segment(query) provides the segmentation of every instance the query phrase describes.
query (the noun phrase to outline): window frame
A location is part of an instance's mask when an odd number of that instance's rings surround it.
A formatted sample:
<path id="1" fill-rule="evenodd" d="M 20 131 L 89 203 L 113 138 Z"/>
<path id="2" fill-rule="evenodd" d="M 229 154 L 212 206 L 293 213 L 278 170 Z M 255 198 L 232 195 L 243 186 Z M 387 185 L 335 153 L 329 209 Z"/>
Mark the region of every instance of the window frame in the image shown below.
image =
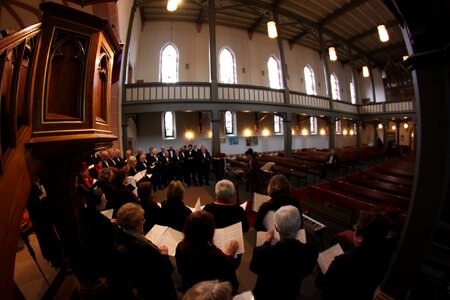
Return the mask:
<path id="1" fill-rule="evenodd" d="M 277 58 L 273 55 L 271 56 L 270 56 L 267 62 L 267 66 L 269 82 L 269 87 L 272 89 L 282 89 L 283 87 L 281 75 L 280 63 Z M 277 71 L 277 81 L 278 85 L 275 87 L 272 83 L 271 77 L 271 73 L 270 62 L 273 61 L 276 63 Z"/>
<path id="2" fill-rule="evenodd" d="M 318 130 L 317 117 L 315 116 L 311 116 L 310 119 L 310 135 L 316 135 L 318 134 Z"/>
<path id="3" fill-rule="evenodd" d="M 172 140 L 176 139 L 176 116 L 175 112 L 171 111 L 164 111 L 166 112 L 162 112 L 161 118 L 162 128 L 162 139 L 165 140 Z M 169 136 L 165 133 L 167 132 L 166 127 L 166 114 L 169 113 L 172 115 L 172 124 L 173 130 L 172 128 L 173 134 L 172 136 Z"/>
<path id="4" fill-rule="evenodd" d="M 237 84 L 237 80 L 236 63 L 236 57 L 234 53 L 229 47 L 225 46 L 219 52 L 218 57 L 219 65 L 218 63 L 219 69 L 219 83 L 228 84 Z M 225 50 L 226 51 L 229 53 L 230 53 L 232 61 L 233 82 L 224 82 L 222 79 L 222 75 L 221 58 L 222 52 L 223 54 Z"/>
<path id="5" fill-rule="evenodd" d="M 336 74 L 335 73 L 331 73 L 330 76 L 331 91 L 332 93 L 331 98 L 334 100 L 341 100 L 340 89 L 339 84 L 339 80 Z M 334 89 L 333 87 L 334 85 Z"/>
<path id="6" fill-rule="evenodd" d="M 224 112 L 224 134 L 227 136 L 235 136 L 236 134 L 236 124 L 235 120 L 236 120 L 235 112 L 233 112 L 228 110 Z M 231 121 L 231 125 L 232 129 L 231 133 L 227 131 L 227 115 L 228 111 L 230 113 Z"/>
<path id="7" fill-rule="evenodd" d="M 317 95 L 315 79 L 315 74 L 312 68 L 309 64 L 306 64 L 303 71 L 305 87 L 305 93 L 309 95 Z M 312 80 L 311 81 L 312 93 L 308 93 L 308 86 L 307 84 L 308 80 Z M 310 76 L 307 76 L 306 71 L 307 70 L 308 70 L 310 74 Z M 307 77 L 308 78 L 310 79 L 307 80 Z"/>
<path id="8" fill-rule="evenodd" d="M 350 88 L 350 94 L 351 102 L 352 104 L 356 104 L 357 100 L 356 95 L 356 88 L 355 84 L 354 79 L 352 79 L 349 84 Z"/>
<path id="9" fill-rule="evenodd" d="M 337 135 L 341 135 L 342 133 L 342 122 L 341 122 L 342 120 L 340 119 L 338 120 L 336 120 L 335 123 L 335 132 Z"/>
<path id="10" fill-rule="evenodd" d="M 279 115 L 274 114 L 273 123 L 274 121 L 273 131 L 275 135 L 283 135 L 283 117 L 277 116 Z M 276 124 L 278 123 L 279 130 L 277 132 L 276 128 Z"/>
<path id="11" fill-rule="evenodd" d="M 163 83 L 174 83 L 179 82 L 179 53 L 178 49 L 175 44 L 174 45 L 171 41 L 162 47 L 160 53 L 160 58 L 159 65 L 160 63 L 159 77 L 159 81 Z M 163 62 L 163 56 L 165 51 L 169 46 L 174 48 L 176 55 L 176 59 L 175 68 L 176 66 L 175 73 L 175 77 L 174 81 L 163 81 L 163 67 L 164 69 Z"/>

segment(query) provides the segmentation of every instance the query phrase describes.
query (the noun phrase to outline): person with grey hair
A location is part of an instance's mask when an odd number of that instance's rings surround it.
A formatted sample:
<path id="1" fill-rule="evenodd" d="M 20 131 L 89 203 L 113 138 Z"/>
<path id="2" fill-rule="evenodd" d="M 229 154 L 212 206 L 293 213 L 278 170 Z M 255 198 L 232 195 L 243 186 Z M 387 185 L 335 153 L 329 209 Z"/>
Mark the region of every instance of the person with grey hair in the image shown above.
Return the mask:
<path id="1" fill-rule="evenodd" d="M 115 270 L 115 284 L 117 299 L 136 299 L 132 294 L 137 292 L 137 299 L 151 299 L 173 300 L 178 299 L 172 279 L 171 274 L 174 269 L 168 257 L 168 249 L 165 245 L 159 248 L 143 236 L 144 216 L 144 210 L 138 205 L 134 203 L 125 203 L 119 210 L 117 214 L 117 223 L 120 227 L 116 241 L 117 264 Z"/>
<path id="2" fill-rule="evenodd" d="M 189 289 L 183 296 L 182 300 L 232 300 L 232 288 L 230 282 L 220 282 L 217 280 L 212 280 L 210 281 L 203 281 L 198 283 Z"/>
<path id="3" fill-rule="evenodd" d="M 130 156 L 127 161 L 127 163 L 129 166 L 129 170 L 128 174 L 129 176 L 133 176 L 137 174 L 138 170 L 137 169 L 137 158 L 134 156 Z"/>
<path id="4" fill-rule="evenodd" d="M 267 232 L 264 244 L 253 249 L 253 254 L 249 269 L 257 275 L 257 281 L 253 293 L 256 300 L 272 299 L 295 300 L 299 294 L 303 278 L 312 272 L 318 257 L 318 250 L 316 246 L 308 243 L 304 244 L 296 239 L 297 233 L 301 226 L 301 216 L 299 211 L 295 206 L 288 205 L 280 208 L 275 212 L 274 221 L 275 228 L 280 234 L 280 241 L 273 245 L 270 244 L 274 236 L 273 230 Z"/>
<path id="5" fill-rule="evenodd" d="M 235 204 L 233 201 L 235 190 L 234 184 L 229 180 L 225 179 L 218 182 L 215 187 L 216 199 L 214 202 L 205 205 L 204 209 L 212 214 L 215 218 L 216 228 L 223 228 L 234 224 L 242 221 L 242 226 L 243 232 L 247 232 L 249 228 L 248 220 L 243 208 Z"/>

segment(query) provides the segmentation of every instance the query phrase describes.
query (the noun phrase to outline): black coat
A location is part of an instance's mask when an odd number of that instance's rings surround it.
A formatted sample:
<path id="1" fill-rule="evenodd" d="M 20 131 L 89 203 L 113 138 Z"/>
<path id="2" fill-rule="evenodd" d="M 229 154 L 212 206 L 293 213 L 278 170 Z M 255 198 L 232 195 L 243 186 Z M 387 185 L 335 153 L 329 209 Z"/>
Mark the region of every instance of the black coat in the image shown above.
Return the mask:
<path id="1" fill-rule="evenodd" d="M 311 244 L 302 244 L 300 241 L 292 239 L 284 239 L 273 245 L 267 242 L 260 246 L 253 249 L 253 255 L 250 264 L 250 270 L 258 275 L 257 280 L 253 293 L 256 300 L 271 300 L 275 299 L 292 300 L 296 299 L 299 293 L 303 278 L 312 272 L 317 260 L 318 254 L 318 250 L 316 246 Z"/>

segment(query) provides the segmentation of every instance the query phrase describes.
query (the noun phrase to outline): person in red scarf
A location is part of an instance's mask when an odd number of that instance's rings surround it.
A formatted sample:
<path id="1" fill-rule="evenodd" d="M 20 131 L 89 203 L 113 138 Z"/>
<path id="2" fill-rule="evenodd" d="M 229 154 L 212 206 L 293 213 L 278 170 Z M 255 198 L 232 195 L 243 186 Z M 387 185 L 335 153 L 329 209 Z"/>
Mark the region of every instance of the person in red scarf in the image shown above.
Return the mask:
<path id="1" fill-rule="evenodd" d="M 85 196 L 89 191 L 89 190 L 94 183 L 94 179 L 89 175 L 89 168 L 87 164 L 86 163 L 82 163 L 82 164 L 79 171 L 79 175 L 77 178 L 77 185 L 76 190 L 79 196 Z"/>

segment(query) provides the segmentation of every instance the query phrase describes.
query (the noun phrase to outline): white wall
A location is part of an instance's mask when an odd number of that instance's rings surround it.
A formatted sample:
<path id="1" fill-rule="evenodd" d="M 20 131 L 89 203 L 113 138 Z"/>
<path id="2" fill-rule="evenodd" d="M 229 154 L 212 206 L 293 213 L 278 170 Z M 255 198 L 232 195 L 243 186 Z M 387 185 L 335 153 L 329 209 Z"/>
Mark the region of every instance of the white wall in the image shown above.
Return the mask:
<path id="1" fill-rule="evenodd" d="M 132 68 L 132 72 L 131 77 L 134 83 L 136 82 L 137 68 L 137 61 L 140 47 L 139 46 L 141 34 L 141 30 L 142 24 L 141 20 L 140 11 L 136 9 L 136 13 L 133 20 L 132 30 L 130 39 L 129 43 L 130 43 L 129 47 L 128 58 L 129 58 L 128 63 Z M 130 74 L 128 74 L 128 66 L 124 66 L 127 73 L 128 78 L 130 78 Z"/>
<path id="2" fill-rule="evenodd" d="M 191 81 L 208 82 L 210 78 L 209 63 L 209 31 L 207 26 L 203 26 L 199 33 L 195 24 L 179 22 L 145 22 L 140 38 L 137 62 L 136 79 L 140 79 L 146 82 L 159 82 L 159 62 L 161 48 L 171 41 L 179 50 L 179 82 Z M 217 56 L 222 47 L 227 47 L 235 54 L 237 83 L 269 87 L 267 64 L 268 59 L 273 55 L 279 62 L 280 58 L 276 39 L 270 39 L 264 34 L 254 34 L 250 41 L 247 31 L 221 26 L 216 26 L 216 42 Z M 313 69 L 315 76 L 317 95 L 326 96 L 325 81 L 322 63 L 319 52 L 299 45 L 294 45 L 291 50 L 286 40 L 283 44 L 288 72 L 288 86 L 291 91 L 305 92 L 305 87 L 303 70 L 305 65 L 309 64 Z M 330 71 L 335 72 L 339 79 L 342 101 L 350 101 L 349 85 L 351 78 L 351 67 L 338 62 L 329 62 Z"/>
<path id="3" fill-rule="evenodd" d="M 357 84 L 357 88 L 359 96 L 359 99 L 368 98 L 370 99 L 370 102 L 373 102 L 373 97 L 372 86 L 370 77 L 364 78 L 361 72 L 358 72 L 358 76 L 356 76 Z M 385 102 L 386 100 L 385 92 L 382 78 L 381 77 L 381 73 L 376 69 L 372 69 L 372 74 L 375 86 L 375 92 L 376 102 Z"/>

